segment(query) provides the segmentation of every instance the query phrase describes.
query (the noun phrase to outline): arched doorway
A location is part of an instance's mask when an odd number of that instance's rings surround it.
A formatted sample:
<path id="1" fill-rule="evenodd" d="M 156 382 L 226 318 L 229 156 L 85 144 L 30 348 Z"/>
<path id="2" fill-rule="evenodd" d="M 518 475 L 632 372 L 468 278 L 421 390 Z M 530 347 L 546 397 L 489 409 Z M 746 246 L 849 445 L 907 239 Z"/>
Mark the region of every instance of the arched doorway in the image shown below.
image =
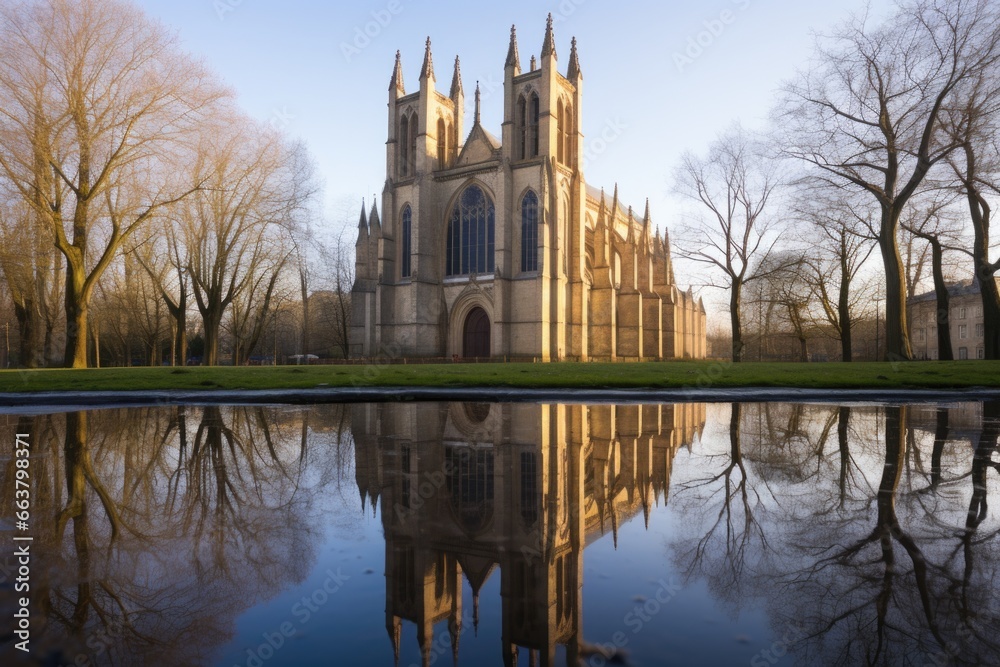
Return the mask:
<path id="1" fill-rule="evenodd" d="M 490 325 L 489 317 L 483 308 L 475 307 L 468 314 L 465 321 L 463 333 L 463 358 L 487 358 L 491 356 Z"/>

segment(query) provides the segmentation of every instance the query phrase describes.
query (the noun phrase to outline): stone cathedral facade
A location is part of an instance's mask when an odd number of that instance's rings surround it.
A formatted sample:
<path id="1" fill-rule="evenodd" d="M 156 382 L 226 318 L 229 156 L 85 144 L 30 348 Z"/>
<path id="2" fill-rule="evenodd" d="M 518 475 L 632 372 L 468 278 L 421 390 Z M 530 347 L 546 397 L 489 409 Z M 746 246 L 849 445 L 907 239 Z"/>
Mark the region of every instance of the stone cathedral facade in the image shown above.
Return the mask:
<path id="1" fill-rule="evenodd" d="M 676 285 L 668 236 L 655 231 L 647 202 L 643 215 L 619 200 L 617 185 L 610 194 L 587 183 L 582 171 L 583 137 L 580 129 L 584 81 L 574 38 L 565 75 L 560 73 L 550 15 L 540 56 L 522 71 L 514 28 L 505 64 L 503 129 L 499 140 L 481 125 L 478 85 L 471 129 L 465 132 L 465 97 L 457 57 L 447 95 L 438 89 L 430 42 L 428 38 L 416 93 L 406 91 L 399 52 L 389 85 L 387 167 L 381 209 L 362 210 L 357 240 L 350 343 L 351 356 L 539 359 L 544 360 L 624 360 L 704 358 L 706 354 L 706 315 L 703 302 Z"/>

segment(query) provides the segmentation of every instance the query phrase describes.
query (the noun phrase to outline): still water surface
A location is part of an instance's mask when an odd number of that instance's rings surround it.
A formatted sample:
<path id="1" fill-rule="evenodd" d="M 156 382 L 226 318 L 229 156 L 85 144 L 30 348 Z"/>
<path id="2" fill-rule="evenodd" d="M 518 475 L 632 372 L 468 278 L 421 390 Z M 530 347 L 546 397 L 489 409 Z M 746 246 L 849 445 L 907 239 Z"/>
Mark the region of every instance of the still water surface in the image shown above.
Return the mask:
<path id="1" fill-rule="evenodd" d="M 576 405 L 424 403 L 282 407 L 165 407 L 0 418 L 4 552 L 0 556 L 0 665 L 206 665 L 254 667 L 286 665 L 752 665 L 1000 665 L 1000 519 L 994 506 L 1000 489 L 1000 402 L 936 406 L 846 406 L 791 404 Z M 30 655 L 14 649 L 14 571 L 15 433 L 31 434 Z"/>

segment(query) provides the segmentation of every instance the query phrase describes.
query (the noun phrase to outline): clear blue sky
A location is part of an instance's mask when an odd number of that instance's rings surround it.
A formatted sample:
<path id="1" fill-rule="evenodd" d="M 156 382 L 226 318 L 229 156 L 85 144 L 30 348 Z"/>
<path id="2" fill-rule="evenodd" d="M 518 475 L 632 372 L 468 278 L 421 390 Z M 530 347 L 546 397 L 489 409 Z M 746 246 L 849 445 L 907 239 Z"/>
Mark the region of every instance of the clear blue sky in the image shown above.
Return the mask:
<path id="1" fill-rule="evenodd" d="M 503 68 L 511 24 L 517 24 L 522 67 L 540 51 L 547 12 L 553 12 L 560 67 L 565 72 L 571 37 L 577 36 L 584 80 L 583 129 L 589 145 L 611 124 L 618 137 L 586 163 L 587 182 L 609 188 L 619 181 L 623 200 L 639 208 L 650 197 L 654 221 L 662 226 L 676 225 L 677 201 L 671 193 L 671 173 L 683 150 L 703 151 L 717 133 L 738 119 L 751 128 L 763 124 L 778 87 L 808 60 L 812 52 L 811 30 L 825 31 L 865 6 L 865 0 L 818 2 L 806 0 L 732 0 L 645 2 L 594 0 L 486 3 L 379 0 L 346 3 L 291 0 L 138 0 L 139 5 L 179 35 L 183 48 L 204 59 L 238 94 L 242 107 L 253 116 L 287 125 L 287 132 L 306 141 L 326 185 L 326 207 L 335 224 L 356 220 L 359 199 L 381 192 L 384 180 L 387 88 L 396 49 L 401 50 L 408 93 L 416 89 L 425 38 L 431 36 L 439 88 L 448 89 L 455 54 L 460 55 L 468 104 L 478 78 L 483 85 L 483 123 L 493 134 L 500 135 Z M 694 39 L 706 44 L 691 62 L 677 64 Z M 359 52 L 343 53 L 366 27 L 372 36 Z M 886 12 L 890 0 L 872 0 L 877 13 Z"/>

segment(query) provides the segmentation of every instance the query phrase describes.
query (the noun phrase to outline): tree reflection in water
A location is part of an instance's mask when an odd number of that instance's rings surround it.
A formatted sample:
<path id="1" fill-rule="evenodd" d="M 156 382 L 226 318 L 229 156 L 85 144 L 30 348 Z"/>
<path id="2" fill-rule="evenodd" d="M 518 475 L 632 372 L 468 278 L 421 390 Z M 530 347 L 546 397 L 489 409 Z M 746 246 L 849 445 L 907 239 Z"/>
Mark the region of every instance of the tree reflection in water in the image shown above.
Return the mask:
<path id="1" fill-rule="evenodd" d="M 694 534 L 673 542 L 674 561 L 692 577 L 705 577 L 713 591 L 734 612 L 765 603 L 775 635 L 796 637 L 789 649 L 797 664 L 877 665 L 888 664 L 936 664 L 976 665 L 1000 663 L 1000 609 L 995 592 L 998 581 L 998 519 L 986 512 L 991 470 L 995 471 L 1000 414 L 997 403 L 986 403 L 982 419 L 968 440 L 948 440 L 948 418 L 933 410 L 931 420 L 914 416 L 915 407 L 871 408 L 754 405 L 732 408 L 728 448 L 706 437 L 710 451 L 674 468 L 685 470 L 686 478 L 671 502 L 691 513 Z M 931 448 L 931 470 L 924 470 L 919 449 Z M 836 422 L 836 449 L 825 446 Z"/>
<path id="2" fill-rule="evenodd" d="M 257 407 L 163 408 L 77 412 L 20 419 L 17 431 L 32 433 L 34 453 L 32 460 L 33 599 L 39 620 L 32 637 L 33 656 L 47 664 L 139 665 L 202 665 L 232 635 L 237 614 L 305 577 L 314 559 L 323 509 L 317 501 L 327 481 L 339 475 L 327 461 L 307 459 L 308 410 L 282 411 Z"/>
<path id="3" fill-rule="evenodd" d="M 38 659 L 65 665 L 84 658 L 97 665 L 204 664 L 232 637 L 237 615 L 305 579 L 331 529 L 341 539 L 378 514 L 385 537 L 385 644 L 361 648 L 374 664 L 399 656 L 404 624 L 413 624 L 422 663 L 444 658 L 434 624 L 445 624 L 444 645 L 457 658 L 463 632 L 479 625 L 479 591 L 499 572 L 501 644 L 491 643 L 498 663 L 552 665 L 559 646 L 570 664 L 600 656 L 608 636 L 584 637 L 584 550 L 604 538 L 611 559 L 628 550 L 661 553 L 660 539 L 618 544 L 619 529 L 630 520 L 649 522 L 657 504 L 673 516 L 665 553 L 688 582 L 705 581 L 712 596 L 730 614 L 765 611 L 774 637 L 790 637 L 790 663 L 847 665 L 1000 664 L 1000 520 L 988 504 L 1000 486 L 1000 402 L 956 406 L 899 407 L 751 404 L 710 407 L 691 405 L 669 405 L 395 404 L 291 408 L 165 407 L 22 417 L 2 428 L 32 434 L 33 563 L 34 645 Z M 0 502 L 13 502 L 14 459 L 5 459 Z M 360 491 L 361 517 L 330 511 L 348 496 L 354 508 Z M 687 611 L 675 606 L 654 621 L 663 629 Z M 463 579 L 472 588 L 472 609 L 463 609 Z"/>

